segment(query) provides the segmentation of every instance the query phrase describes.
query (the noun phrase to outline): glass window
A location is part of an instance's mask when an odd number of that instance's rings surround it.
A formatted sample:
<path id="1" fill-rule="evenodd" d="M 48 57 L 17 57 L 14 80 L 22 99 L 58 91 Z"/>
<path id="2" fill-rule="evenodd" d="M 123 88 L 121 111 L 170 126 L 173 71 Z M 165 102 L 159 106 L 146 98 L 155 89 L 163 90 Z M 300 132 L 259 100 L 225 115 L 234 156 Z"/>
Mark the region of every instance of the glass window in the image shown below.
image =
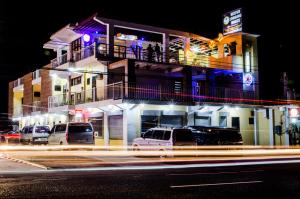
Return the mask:
<path id="1" fill-rule="evenodd" d="M 75 124 L 69 124 L 68 131 L 68 133 L 77 133 L 92 132 L 92 128 L 91 125 L 83 123 L 77 123 Z"/>
<path id="2" fill-rule="evenodd" d="M 47 126 L 37 126 L 35 130 L 35 133 L 49 133 L 50 132 L 50 128 Z"/>
<path id="3" fill-rule="evenodd" d="M 29 127 L 28 129 L 28 133 L 32 133 L 33 131 L 33 127 Z"/>
<path id="4" fill-rule="evenodd" d="M 152 138 L 155 139 L 162 140 L 163 139 L 164 131 L 162 130 L 154 130 Z"/>
<path id="5" fill-rule="evenodd" d="M 152 138 L 152 130 L 148 130 L 144 135 L 144 138 Z"/>
<path id="6" fill-rule="evenodd" d="M 192 141 L 194 140 L 191 130 L 187 129 L 175 129 L 173 132 L 174 136 L 173 134 L 175 141 L 176 141 L 179 142 L 177 141 L 186 142 Z"/>
<path id="7" fill-rule="evenodd" d="M 165 140 L 169 140 L 171 135 L 171 131 L 165 131 L 163 139 Z"/>
<path id="8" fill-rule="evenodd" d="M 55 131 L 55 132 L 59 132 L 67 130 L 66 129 L 66 124 L 60 124 L 62 125 L 57 125 Z"/>

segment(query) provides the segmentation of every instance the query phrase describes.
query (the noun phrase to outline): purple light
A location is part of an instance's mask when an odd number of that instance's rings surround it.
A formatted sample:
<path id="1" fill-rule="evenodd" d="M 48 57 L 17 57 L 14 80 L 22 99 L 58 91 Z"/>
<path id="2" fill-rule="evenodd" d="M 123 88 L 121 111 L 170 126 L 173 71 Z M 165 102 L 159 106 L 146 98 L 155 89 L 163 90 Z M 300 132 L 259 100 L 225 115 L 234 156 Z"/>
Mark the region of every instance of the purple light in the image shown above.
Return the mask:
<path id="1" fill-rule="evenodd" d="M 85 42 L 89 42 L 90 40 L 90 35 L 86 34 L 83 35 L 83 39 Z"/>
<path id="2" fill-rule="evenodd" d="M 144 37 L 142 37 L 141 40 L 144 41 Z"/>

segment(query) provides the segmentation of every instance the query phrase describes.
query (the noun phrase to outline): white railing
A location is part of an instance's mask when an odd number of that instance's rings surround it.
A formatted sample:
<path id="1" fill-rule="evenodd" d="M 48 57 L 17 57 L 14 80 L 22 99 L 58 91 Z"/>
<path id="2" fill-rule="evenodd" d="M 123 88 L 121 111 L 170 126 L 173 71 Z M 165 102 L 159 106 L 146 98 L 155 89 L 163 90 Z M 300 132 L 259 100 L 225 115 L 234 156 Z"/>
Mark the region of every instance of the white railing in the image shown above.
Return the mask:
<path id="1" fill-rule="evenodd" d="M 42 111 L 41 102 L 42 101 L 34 101 L 32 107 L 32 112 L 35 112 Z"/>

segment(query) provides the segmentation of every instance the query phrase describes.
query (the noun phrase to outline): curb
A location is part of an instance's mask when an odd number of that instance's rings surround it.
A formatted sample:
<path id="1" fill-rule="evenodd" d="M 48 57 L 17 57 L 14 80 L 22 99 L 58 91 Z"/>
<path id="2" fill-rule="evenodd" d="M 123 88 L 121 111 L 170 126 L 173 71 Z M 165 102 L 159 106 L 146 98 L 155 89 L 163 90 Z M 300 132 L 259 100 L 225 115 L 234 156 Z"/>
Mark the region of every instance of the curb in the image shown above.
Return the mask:
<path id="1" fill-rule="evenodd" d="M 0 158 L 6 159 L 14 162 L 28 165 L 40 168 L 47 170 L 49 170 L 49 167 L 48 167 L 34 163 L 27 161 L 19 159 L 13 158 L 6 154 L 2 154 L 1 156 L 0 154 Z"/>

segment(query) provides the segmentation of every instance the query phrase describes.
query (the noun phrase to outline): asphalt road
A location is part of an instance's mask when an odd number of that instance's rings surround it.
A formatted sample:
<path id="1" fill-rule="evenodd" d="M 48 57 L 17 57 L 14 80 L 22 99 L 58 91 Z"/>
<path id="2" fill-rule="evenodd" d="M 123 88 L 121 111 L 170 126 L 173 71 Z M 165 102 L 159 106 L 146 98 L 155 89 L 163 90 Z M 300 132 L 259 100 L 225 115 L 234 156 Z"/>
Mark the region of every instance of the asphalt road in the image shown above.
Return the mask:
<path id="1" fill-rule="evenodd" d="M 157 198 L 161 199 L 166 198 L 199 198 L 203 199 L 220 198 L 286 198 L 291 199 L 300 197 L 300 164 L 284 164 L 280 165 L 265 165 L 224 167 L 206 168 L 143 170 L 126 170 L 104 171 L 50 171 L 38 173 L 14 174 L 0 174 L 0 198 L 6 199 L 15 198 L 34 198 L 38 199 L 47 198 L 68 198 L 72 199 L 79 198 L 119 198 L 123 199 L 128 198 Z"/>

